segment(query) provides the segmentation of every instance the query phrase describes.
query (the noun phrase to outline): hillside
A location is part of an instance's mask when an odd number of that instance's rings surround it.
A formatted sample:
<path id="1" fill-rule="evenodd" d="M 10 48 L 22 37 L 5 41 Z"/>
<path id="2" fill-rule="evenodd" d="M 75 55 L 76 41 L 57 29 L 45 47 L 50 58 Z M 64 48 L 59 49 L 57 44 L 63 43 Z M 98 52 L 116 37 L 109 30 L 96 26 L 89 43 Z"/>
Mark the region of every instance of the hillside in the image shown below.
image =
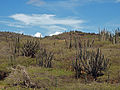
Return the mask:
<path id="1" fill-rule="evenodd" d="M 18 90 L 16 89 L 25 90 L 29 90 L 27 89 L 36 90 L 68 90 L 119 90 L 120 88 L 119 84 L 120 82 L 120 39 L 119 35 L 116 34 L 113 36 L 104 31 L 99 34 L 90 33 L 86 33 L 78 31 L 70 31 L 72 32 L 67 32 L 57 35 L 53 36 L 49 36 L 42 38 L 37 38 L 30 36 L 9 32 L 0 32 L 0 89 L 5 90 Z M 76 59 L 79 51 L 79 49 L 84 52 L 86 52 L 83 50 L 87 50 L 86 54 L 90 55 L 87 52 L 93 52 L 97 53 L 98 48 L 99 48 L 102 54 L 103 55 L 104 55 L 103 59 L 105 58 L 109 59 L 109 67 L 104 71 L 100 70 L 102 71 L 102 75 L 95 78 L 90 74 L 86 72 L 83 70 L 80 71 L 84 73 L 81 73 L 78 79 L 75 77 L 76 73 L 73 63 Z M 90 57 L 90 58 L 94 58 L 94 55 Z"/>

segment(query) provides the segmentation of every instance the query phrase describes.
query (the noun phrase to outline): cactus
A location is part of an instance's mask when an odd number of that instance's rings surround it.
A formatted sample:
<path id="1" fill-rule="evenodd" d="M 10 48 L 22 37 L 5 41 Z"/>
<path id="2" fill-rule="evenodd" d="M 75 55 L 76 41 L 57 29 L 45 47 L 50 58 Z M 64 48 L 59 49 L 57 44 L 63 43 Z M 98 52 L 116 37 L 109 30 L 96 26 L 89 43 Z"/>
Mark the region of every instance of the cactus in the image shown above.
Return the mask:
<path id="1" fill-rule="evenodd" d="M 115 39 L 115 44 L 119 43 L 119 39 L 120 33 L 119 27 L 116 31 L 115 29 L 115 37 L 114 35 Z"/>
<path id="2" fill-rule="evenodd" d="M 74 45 L 77 50 L 77 46 L 78 42 L 77 44 L 77 39 L 78 38 L 74 37 Z"/>
<path id="3" fill-rule="evenodd" d="M 16 55 L 17 53 L 19 57 L 20 45 L 20 38 L 21 37 L 17 36 L 14 41 L 14 52 Z"/>
<path id="4" fill-rule="evenodd" d="M 19 56 L 20 48 L 20 38 L 19 35 L 16 39 L 16 44 L 18 56 Z"/>
<path id="5" fill-rule="evenodd" d="M 74 60 L 72 64 L 75 71 L 75 77 L 78 78 L 79 78 L 82 73 L 81 74 L 82 68 L 79 58 L 80 59 L 78 55 L 77 56 L 78 52 L 76 55 L 75 63 Z"/>
<path id="6" fill-rule="evenodd" d="M 39 49 L 40 48 L 39 43 L 38 41 L 31 40 L 27 40 L 26 44 L 25 42 L 22 48 L 22 51 L 21 52 L 23 56 L 34 58 L 35 56 L 35 55 Z"/>
<path id="7" fill-rule="evenodd" d="M 88 52 L 86 48 L 82 49 L 82 48 L 77 52 L 79 52 L 76 57 L 76 60 L 74 64 L 73 65 L 73 66 L 75 70 L 77 75 L 76 76 L 80 77 L 81 75 L 81 71 L 84 71 L 87 75 L 91 75 L 94 79 L 95 80 L 97 80 L 97 77 L 103 75 L 102 71 L 104 71 L 108 68 L 109 64 L 109 59 L 106 59 L 102 54 L 99 48 L 97 51 L 97 53 L 96 53 L 92 51 L 93 52 Z"/>
<path id="8" fill-rule="evenodd" d="M 72 47 L 72 36 L 70 31 L 70 40 L 69 49 L 73 48 Z"/>
<path id="9" fill-rule="evenodd" d="M 18 55 L 19 57 L 20 47 L 20 37 L 18 36 L 13 38 L 12 37 L 12 42 L 8 42 L 9 48 L 11 50 L 11 54 L 14 55 Z"/>
<path id="10" fill-rule="evenodd" d="M 15 55 L 11 55 L 10 57 L 9 55 L 10 65 L 13 67 L 15 65 L 16 61 L 16 56 Z"/>
<path id="11" fill-rule="evenodd" d="M 37 55 L 36 60 L 36 64 L 42 67 L 51 68 L 52 66 L 52 60 L 54 55 L 53 52 L 49 52 L 45 49 L 41 48 Z"/>
<path id="12" fill-rule="evenodd" d="M 119 43 L 119 41 L 120 31 L 118 27 L 117 31 L 116 29 L 113 35 L 111 32 L 110 32 L 106 30 L 105 29 L 99 32 L 99 37 L 98 37 L 100 41 L 109 41 L 113 43 L 111 44 L 115 44 Z"/>

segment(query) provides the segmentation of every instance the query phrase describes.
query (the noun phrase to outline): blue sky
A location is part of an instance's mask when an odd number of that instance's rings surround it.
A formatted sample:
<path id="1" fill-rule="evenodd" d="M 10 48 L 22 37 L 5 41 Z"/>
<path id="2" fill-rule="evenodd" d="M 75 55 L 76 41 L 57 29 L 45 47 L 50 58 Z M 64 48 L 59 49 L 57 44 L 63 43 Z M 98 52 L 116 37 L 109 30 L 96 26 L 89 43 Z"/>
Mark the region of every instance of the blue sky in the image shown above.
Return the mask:
<path id="1" fill-rule="evenodd" d="M 41 32 L 42 36 L 58 34 L 62 32 L 73 30 L 79 30 L 85 32 L 98 32 L 98 28 L 102 28 L 100 29 L 106 28 L 111 31 L 119 27 L 120 27 L 120 0 L 0 0 L 0 31 L 9 31 L 22 33 L 31 35 L 35 35 L 36 33 L 36 36 L 40 34 Z"/>

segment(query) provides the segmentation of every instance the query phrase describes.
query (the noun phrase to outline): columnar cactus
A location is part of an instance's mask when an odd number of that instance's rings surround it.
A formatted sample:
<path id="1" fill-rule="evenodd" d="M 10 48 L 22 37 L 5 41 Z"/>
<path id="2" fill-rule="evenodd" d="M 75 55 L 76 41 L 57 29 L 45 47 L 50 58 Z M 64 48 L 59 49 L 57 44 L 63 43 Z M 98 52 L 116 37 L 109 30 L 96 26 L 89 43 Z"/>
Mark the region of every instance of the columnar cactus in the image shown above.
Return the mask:
<path id="1" fill-rule="evenodd" d="M 22 48 L 22 55 L 28 57 L 34 58 L 35 56 L 35 55 L 40 48 L 40 44 L 39 46 L 40 43 L 37 41 L 31 40 L 27 40 L 26 44 L 25 42 Z"/>
<path id="2" fill-rule="evenodd" d="M 45 49 L 41 48 L 37 55 L 36 60 L 36 64 L 42 67 L 51 68 L 52 66 L 52 62 L 54 54 L 53 52 L 49 52 Z"/>
<path id="3" fill-rule="evenodd" d="M 86 48 L 82 49 L 82 47 L 78 52 L 78 56 L 77 54 L 76 59 L 73 65 L 74 68 L 76 72 L 76 76 L 79 77 L 80 77 L 81 73 L 81 71 L 83 71 L 88 75 L 90 75 L 96 80 L 98 76 L 103 75 L 102 71 L 104 71 L 108 68 L 109 64 L 109 59 L 106 59 L 102 54 L 99 48 L 96 53 L 92 51 L 93 52 L 88 52 Z"/>

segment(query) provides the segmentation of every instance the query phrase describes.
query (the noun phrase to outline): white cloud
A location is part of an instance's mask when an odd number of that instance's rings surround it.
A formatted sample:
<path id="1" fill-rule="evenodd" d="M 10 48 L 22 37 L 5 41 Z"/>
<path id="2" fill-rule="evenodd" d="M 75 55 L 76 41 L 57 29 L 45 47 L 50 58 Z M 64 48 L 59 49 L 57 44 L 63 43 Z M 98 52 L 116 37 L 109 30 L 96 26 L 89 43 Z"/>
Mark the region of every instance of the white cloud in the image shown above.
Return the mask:
<path id="1" fill-rule="evenodd" d="M 48 30 L 47 34 L 49 35 L 49 34 L 57 31 L 58 32 L 62 32 L 67 30 L 66 28 L 70 27 L 72 28 L 76 27 L 74 26 L 80 27 L 80 25 L 86 21 L 79 19 L 75 19 L 71 17 L 72 18 L 57 18 L 56 15 L 48 14 L 34 14 L 30 15 L 22 14 L 17 14 L 9 16 L 11 18 L 15 20 L 16 23 L 17 21 L 18 25 L 16 24 L 12 24 L 9 26 L 14 26 L 18 27 L 22 26 L 20 27 L 24 26 L 25 27 L 30 26 L 28 27 L 33 26 L 39 26 L 41 28 Z M 21 26 L 20 24 L 21 22 Z"/>
<path id="2" fill-rule="evenodd" d="M 14 20 L 20 21 L 26 24 L 26 25 L 30 24 L 31 17 L 24 14 L 16 14 L 8 17 L 15 19 Z"/>
<path id="3" fill-rule="evenodd" d="M 58 35 L 62 33 L 63 32 L 56 32 L 54 33 L 49 35 L 49 36 Z"/>
<path id="4" fill-rule="evenodd" d="M 56 24 L 59 25 L 57 24 L 66 25 L 71 25 L 80 24 L 84 22 L 83 20 L 75 19 L 68 18 L 64 19 L 56 18 L 55 15 L 47 14 L 35 14 L 31 15 L 21 14 L 16 14 L 9 17 L 12 18 L 15 20 L 22 22 L 27 25 L 52 25 Z"/>
<path id="5" fill-rule="evenodd" d="M 37 32 L 34 36 L 37 37 L 43 37 L 41 33 Z"/>

